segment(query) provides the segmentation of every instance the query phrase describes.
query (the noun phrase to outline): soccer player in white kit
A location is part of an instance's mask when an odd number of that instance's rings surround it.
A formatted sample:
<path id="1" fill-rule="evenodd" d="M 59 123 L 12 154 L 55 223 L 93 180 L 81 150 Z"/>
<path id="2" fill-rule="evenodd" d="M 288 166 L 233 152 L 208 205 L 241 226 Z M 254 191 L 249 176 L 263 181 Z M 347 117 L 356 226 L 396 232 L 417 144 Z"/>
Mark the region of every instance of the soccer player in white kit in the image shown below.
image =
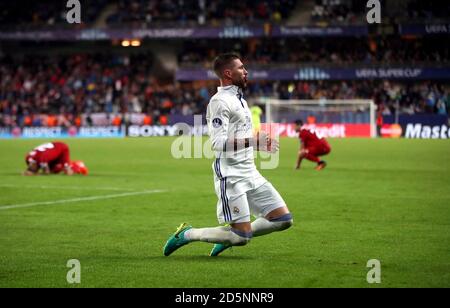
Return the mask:
<path id="1" fill-rule="evenodd" d="M 217 153 L 212 167 L 214 174 L 215 189 L 218 197 L 217 210 L 218 222 L 226 226 L 197 229 L 184 223 L 178 229 L 168 240 L 163 250 L 166 257 L 182 246 L 195 241 L 201 241 L 215 244 L 210 254 L 216 256 L 229 247 L 246 245 L 254 237 L 288 229 L 293 223 L 293 218 L 281 196 L 271 184 L 258 172 L 254 163 L 254 150 L 274 153 L 278 152 L 278 142 L 263 133 L 253 136 L 252 119 L 247 103 L 243 97 L 242 90 L 246 88 L 248 73 L 239 56 L 230 53 L 220 55 L 215 59 L 214 66 L 215 72 L 220 79 L 221 85 L 216 93 L 211 99 L 207 109 L 207 122 L 213 150 Z M 251 223 L 251 215 L 255 216 L 256 220 Z"/>

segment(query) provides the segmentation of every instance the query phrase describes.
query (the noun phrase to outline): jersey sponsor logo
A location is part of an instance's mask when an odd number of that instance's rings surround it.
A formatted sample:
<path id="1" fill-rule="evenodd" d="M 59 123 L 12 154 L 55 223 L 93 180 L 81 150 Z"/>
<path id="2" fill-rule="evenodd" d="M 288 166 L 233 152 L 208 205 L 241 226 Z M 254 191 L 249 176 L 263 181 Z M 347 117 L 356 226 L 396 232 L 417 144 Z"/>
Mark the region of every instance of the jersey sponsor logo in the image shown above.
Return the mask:
<path id="1" fill-rule="evenodd" d="M 212 124 L 214 128 L 218 128 L 222 126 L 222 120 L 218 118 L 214 118 L 212 121 Z"/>

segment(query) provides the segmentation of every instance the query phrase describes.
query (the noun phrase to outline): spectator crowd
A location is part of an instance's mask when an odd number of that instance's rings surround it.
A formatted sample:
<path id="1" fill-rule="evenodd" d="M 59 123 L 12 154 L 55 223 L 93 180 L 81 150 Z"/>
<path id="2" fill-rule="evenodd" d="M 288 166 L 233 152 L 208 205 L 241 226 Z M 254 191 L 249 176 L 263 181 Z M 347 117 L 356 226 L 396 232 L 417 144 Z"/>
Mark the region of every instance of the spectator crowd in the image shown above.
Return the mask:
<path id="1" fill-rule="evenodd" d="M 0 126 L 23 125 L 34 126 L 49 125 L 53 126 L 79 123 L 82 114 L 101 113 L 113 114 L 140 113 L 148 114 L 157 121 L 164 122 L 165 116 L 170 113 L 180 113 L 188 108 L 191 113 L 201 113 L 208 98 L 206 93 L 194 91 L 187 86 L 178 86 L 172 82 L 162 82 L 158 80 L 151 74 L 152 64 L 152 56 L 147 54 L 132 56 L 78 55 L 69 56 L 49 57 L 32 56 L 23 60 L 14 60 L 8 57 L 0 61 Z M 51 115 L 49 121 L 47 115 L 44 120 L 39 114 Z"/>
<path id="2" fill-rule="evenodd" d="M 82 0 L 81 4 L 83 26 L 91 27 L 101 19 L 110 27 L 130 27 L 145 28 L 168 24 L 198 26 L 230 25 L 269 22 L 274 23 L 285 23 L 293 14 L 297 8 L 310 10 L 297 21 L 302 23 L 333 24 L 365 24 L 366 5 L 368 1 L 356 0 L 310 0 L 314 5 L 308 5 L 308 1 L 286 0 L 249 0 L 241 1 L 207 0 Z M 15 0 L 15 1 L 0 1 L 0 28 L 37 28 L 41 27 L 52 28 L 66 26 L 67 1 L 57 0 L 43 0 L 37 1 Z M 380 0 L 384 21 L 401 23 L 414 21 L 427 22 L 439 20 L 448 21 L 450 14 L 450 3 L 446 0 Z M 401 5 L 390 5 L 396 1 Z"/>
<path id="3" fill-rule="evenodd" d="M 450 2 L 446 0 L 379 0 L 380 4 L 381 14 L 384 22 L 400 23 L 448 21 L 450 9 Z M 365 17 L 367 12 L 366 5 L 369 1 L 353 0 L 316 0 L 310 15 L 311 22 L 315 23 L 338 24 L 361 24 L 365 23 Z"/>
<path id="4" fill-rule="evenodd" d="M 68 1 L 58 0 L 42 0 L 36 1 L 17 0 L 13 1 L 0 1 L 0 29 L 4 30 L 7 29 L 13 30 L 18 29 L 28 29 L 51 28 L 64 26 L 68 25 L 66 17 L 69 10 L 66 5 Z M 84 0 L 80 2 L 82 21 L 84 25 L 91 25 L 100 15 L 102 11 L 106 6 L 109 1 L 105 0 Z"/>
<path id="5" fill-rule="evenodd" d="M 172 115 L 188 115 L 204 113 L 209 99 L 216 91 L 217 81 L 189 83 L 181 83 L 170 80 L 157 80 L 152 73 L 153 57 L 147 53 L 133 56 L 79 55 L 52 57 L 28 57 L 23 60 L 17 60 L 7 57 L 0 60 L 0 126 L 58 126 L 81 125 L 81 119 L 86 120 L 82 115 L 98 113 L 105 113 L 111 115 L 110 122 L 120 125 L 122 120 L 115 115 L 133 113 L 146 114 L 148 123 L 168 124 Z M 398 111 L 402 113 L 431 113 L 448 114 L 450 103 L 450 82 L 425 81 L 401 82 L 366 80 L 368 81 L 330 81 L 252 82 L 247 90 L 246 96 L 250 99 L 264 96 L 282 99 L 372 99 L 388 114 Z"/>
<path id="6" fill-rule="evenodd" d="M 368 65 L 377 64 L 394 65 L 441 64 L 450 63 L 450 45 L 440 37 L 404 39 L 392 36 L 383 38 L 379 37 L 366 39 L 358 38 L 345 38 L 338 40 L 334 40 L 319 38 L 264 39 L 257 38 L 245 40 L 213 40 L 185 41 L 182 49 L 178 56 L 179 63 L 186 66 L 199 65 L 210 68 L 214 59 L 219 53 L 230 51 L 230 47 L 244 57 L 248 65 L 272 65 L 276 63 L 288 65 L 307 63 L 314 63 L 314 65 Z"/>
<path id="7" fill-rule="evenodd" d="M 118 9 L 107 18 L 107 21 L 110 26 L 119 25 L 130 25 L 134 27 L 148 27 L 160 23 L 172 23 L 178 25 L 207 25 L 257 23 L 270 21 L 276 23 L 287 19 L 296 5 L 296 0 L 274 0 L 270 1 L 262 0 L 236 1 L 198 0 L 136 0 L 130 1 L 120 0 L 118 3 Z"/>
<path id="8" fill-rule="evenodd" d="M 181 26 L 188 24 L 192 26 L 213 25 L 271 22 L 278 23 L 285 21 L 290 15 L 297 4 L 297 0 L 256 0 L 236 1 L 214 0 L 116 0 L 109 1 L 102 0 L 80 0 L 82 21 L 84 26 L 92 26 L 101 16 L 106 15 L 105 20 L 108 27 L 133 27 L 137 28 L 150 27 L 157 25 L 175 24 Z M 68 1 L 54 0 L 47 0 L 33 1 L 18 0 L 14 1 L 0 1 L 0 28 L 6 29 L 25 28 L 51 28 L 67 26 L 66 16 L 69 9 L 66 5 Z"/>

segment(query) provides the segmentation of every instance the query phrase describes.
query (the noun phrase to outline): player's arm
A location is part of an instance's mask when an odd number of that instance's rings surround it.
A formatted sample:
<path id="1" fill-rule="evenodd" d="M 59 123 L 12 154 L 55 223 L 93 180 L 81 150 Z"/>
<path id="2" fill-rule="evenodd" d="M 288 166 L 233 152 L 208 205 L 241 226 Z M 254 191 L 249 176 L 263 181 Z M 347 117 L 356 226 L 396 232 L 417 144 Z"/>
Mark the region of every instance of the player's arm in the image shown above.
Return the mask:
<path id="1" fill-rule="evenodd" d="M 212 150 L 220 152 L 226 151 L 228 139 L 228 130 L 230 118 L 230 111 L 225 102 L 221 100 L 211 100 L 207 108 L 207 112 L 208 132 L 209 133 L 212 146 Z"/>
<path id="2" fill-rule="evenodd" d="M 216 100 L 212 100 L 208 106 L 207 119 L 210 136 L 213 150 L 220 152 L 230 152 L 253 146 L 252 138 L 237 139 L 229 135 L 229 127 L 231 115 L 231 112 L 226 102 L 217 98 Z"/>
<path id="3" fill-rule="evenodd" d="M 237 151 L 241 149 L 252 147 L 258 151 L 262 151 L 272 153 L 276 153 L 279 149 L 279 144 L 278 140 L 270 138 L 268 134 L 264 132 L 258 132 L 251 138 L 243 138 L 239 139 L 235 138 L 228 138 L 225 145 L 225 151 Z"/>
<path id="4" fill-rule="evenodd" d="M 266 132 L 262 131 L 258 132 L 257 132 L 252 141 L 255 149 L 259 151 L 267 152 L 272 153 L 276 153 L 279 149 L 279 144 L 278 140 L 270 137 Z"/>
<path id="5" fill-rule="evenodd" d="M 60 160 L 62 164 L 64 167 L 64 174 L 69 175 L 67 176 L 72 176 L 74 173 L 71 166 L 70 153 L 69 147 L 66 145 L 64 145 L 62 151 L 61 157 Z"/>
<path id="6" fill-rule="evenodd" d="M 64 173 L 69 176 L 71 176 L 75 173 L 74 172 L 70 165 L 65 165 L 64 168 Z"/>
<path id="7" fill-rule="evenodd" d="M 253 147 L 258 150 L 263 150 L 270 152 L 276 152 L 278 149 L 278 142 L 269 138 L 266 134 L 260 134 L 256 137 L 250 138 L 234 138 L 234 136 L 230 136 L 228 130 L 231 116 L 231 112 L 225 101 L 219 100 L 212 100 L 208 106 L 208 123 L 210 136 L 213 150 L 221 152 L 234 152 L 246 148 Z"/>
<path id="8" fill-rule="evenodd" d="M 32 164 L 30 164 L 23 174 L 25 176 L 34 176 L 39 175 L 39 173 L 42 169 L 42 173 L 46 175 L 50 174 L 51 173 L 48 164 L 40 164 L 40 167 L 38 164 L 34 163 Z"/>
<path id="9" fill-rule="evenodd" d="M 33 176 L 38 174 L 39 168 L 37 163 L 35 162 L 30 162 L 27 168 L 23 173 L 24 176 Z"/>
<path id="10" fill-rule="evenodd" d="M 300 169 L 301 163 L 305 156 L 304 145 L 304 144 L 305 143 L 301 142 L 300 148 L 298 152 L 297 159 L 296 168 L 297 170 Z"/>
<path id="11" fill-rule="evenodd" d="M 232 138 L 228 138 L 225 151 L 236 151 L 245 148 L 253 147 L 255 150 L 260 151 L 272 153 L 276 153 L 279 149 L 279 144 L 278 140 L 270 138 L 268 134 L 264 132 L 258 132 L 251 138 L 244 138 L 240 139 Z"/>
<path id="12" fill-rule="evenodd" d="M 305 145 L 305 141 L 307 132 L 303 131 L 301 131 L 299 136 L 300 140 L 300 147 L 297 156 L 296 168 L 297 170 L 300 169 L 301 163 L 307 154 L 307 150 Z"/>
<path id="13" fill-rule="evenodd" d="M 31 159 L 28 159 L 27 164 L 27 168 L 23 173 L 24 176 L 34 176 L 39 175 L 39 173 L 41 169 L 43 164 L 41 160 L 41 157 L 37 158 Z"/>
<path id="14" fill-rule="evenodd" d="M 49 163 L 44 163 L 46 162 L 40 164 L 40 169 L 41 169 L 43 174 L 45 175 L 49 175 L 51 172 L 50 168 L 48 164 Z"/>

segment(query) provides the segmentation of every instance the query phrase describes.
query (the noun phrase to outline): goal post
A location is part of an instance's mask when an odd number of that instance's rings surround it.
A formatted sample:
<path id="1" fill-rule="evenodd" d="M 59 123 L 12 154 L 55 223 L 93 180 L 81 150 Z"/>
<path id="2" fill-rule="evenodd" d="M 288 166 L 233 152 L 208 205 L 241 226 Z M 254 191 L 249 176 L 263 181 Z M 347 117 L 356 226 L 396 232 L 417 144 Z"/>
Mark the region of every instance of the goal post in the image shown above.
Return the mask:
<path id="1" fill-rule="evenodd" d="M 292 124 L 298 119 L 302 119 L 306 125 L 311 121 L 318 126 L 326 126 L 330 127 L 333 125 L 349 132 L 347 135 L 357 137 L 369 137 L 374 138 L 377 136 L 376 123 L 376 106 L 372 100 L 330 100 L 326 99 L 314 100 L 284 100 L 269 98 L 259 98 L 258 103 L 265 106 L 265 121 L 266 125 L 279 124 Z"/>

